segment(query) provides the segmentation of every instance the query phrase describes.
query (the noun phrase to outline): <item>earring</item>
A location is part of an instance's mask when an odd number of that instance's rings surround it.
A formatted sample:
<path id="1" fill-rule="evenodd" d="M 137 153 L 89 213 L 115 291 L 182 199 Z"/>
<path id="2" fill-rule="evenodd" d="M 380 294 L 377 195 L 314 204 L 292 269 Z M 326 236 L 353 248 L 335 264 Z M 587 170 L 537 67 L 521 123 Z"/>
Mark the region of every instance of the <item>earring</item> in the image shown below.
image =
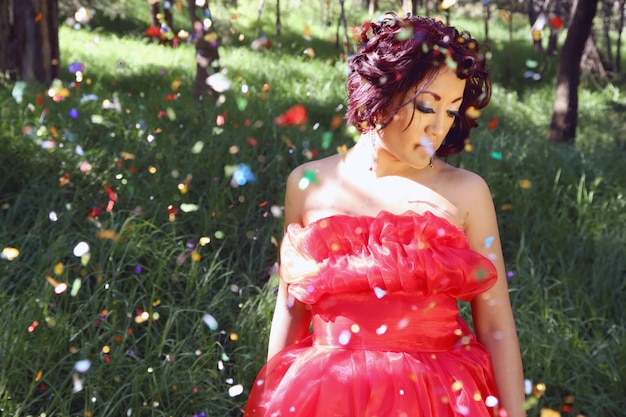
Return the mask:
<path id="1" fill-rule="evenodd" d="M 369 169 L 371 171 L 376 171 L 377 166 L 377 162 L 376 143 L 376 138 L 374 133 L 374 129 L 370 129 L 368 133 L 368 134 L 372 148 L 372 156 L 371 165 Z"/>
<path id="2" fill-rule="evenodd" d="M 432 156 L 431 155 L 429 162 L 429 167 L 432 168 L 434 167 L 434 160 Z"/>

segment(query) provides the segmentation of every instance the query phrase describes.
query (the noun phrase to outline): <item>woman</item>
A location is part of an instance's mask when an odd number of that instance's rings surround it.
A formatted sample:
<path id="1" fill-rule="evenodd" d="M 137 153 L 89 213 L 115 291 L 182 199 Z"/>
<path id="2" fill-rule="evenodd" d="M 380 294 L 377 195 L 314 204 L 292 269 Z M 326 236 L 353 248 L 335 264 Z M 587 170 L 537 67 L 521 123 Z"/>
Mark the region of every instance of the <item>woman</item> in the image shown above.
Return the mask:
<path id="1" fill-rule="evenodd" d="M 301 165 L 290 174 L 286 188 L 285 217 L 287 231 L 281 247 L 281 280 L 270 336 L 268 362 L 254 383 L 245 412 L 245 416 L 379 416 L 523 416 L 524 392 L 521 359 L 508 292 L 495 212 L 487 184 L 478 175 L 452 166 L 438 158 L 462 151 L 477 112 L 490 101 L 491 83 L 480 46 L 470 35 L 431 19 L 417 17 L 402 19 L 392 14 L 363 28 L 363 46 L 350 63 L 347 121 L 361 131 L 361 138 L 348 152 Z M 471 302 L 475 336 L 458 314 L 457 299 Z M 300 181 L 315 175 L 312 184 Z"/>

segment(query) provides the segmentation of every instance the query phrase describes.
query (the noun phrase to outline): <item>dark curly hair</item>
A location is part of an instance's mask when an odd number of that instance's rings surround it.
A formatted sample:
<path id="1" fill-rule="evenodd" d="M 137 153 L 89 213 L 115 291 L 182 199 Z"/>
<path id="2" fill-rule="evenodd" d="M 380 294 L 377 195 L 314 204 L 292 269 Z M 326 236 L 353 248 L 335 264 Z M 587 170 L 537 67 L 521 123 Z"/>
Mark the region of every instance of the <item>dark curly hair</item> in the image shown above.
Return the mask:
<path id="1" fill-rule="evenodd" d="M 467 32 L 460 32 L 455 28 L 430 18 L 420 17 L 399 18 L 395 13 L 387 13 L 380 21 L 363 24 L 361 38 L 362 46 L 350 63 L 350 74 L 347 79 L 348 101 L 346 120 L 360 131 L 364 132 L 374 127 L 384 127 L 391 122 L 398 109 L 414 100 L 419 91 L 412 97 L 406 96 L 418 83 L 431 81 L 442 66 L 448 66 L 459 78 L 467 80 L 459 115 L 435 155 L 443 157 L 461 152 L 471 129 L 478 125 L 466 110 L 471 107 L 477 110 L 484 108 L 491 99 L 491 81 L 489 72 L 486 68 L 486 58 L 478 42 Z M 400 98 L 398 105 L 393 104 L 396 97 Z"/>

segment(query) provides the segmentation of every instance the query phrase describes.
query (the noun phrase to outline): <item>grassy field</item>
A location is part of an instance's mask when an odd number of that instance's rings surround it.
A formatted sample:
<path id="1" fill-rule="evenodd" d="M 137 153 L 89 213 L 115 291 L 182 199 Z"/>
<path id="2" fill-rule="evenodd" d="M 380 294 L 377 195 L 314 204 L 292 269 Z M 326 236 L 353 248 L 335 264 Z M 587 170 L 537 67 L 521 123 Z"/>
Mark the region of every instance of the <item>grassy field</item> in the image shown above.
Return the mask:
<path id="1" fill-rule="evenodd" d="M 282 203 L 286 174 L 303 161 L 337 152 L 337 147 L 353 143 L 355 133 L 336 121 L 344 114 L 346 65 L 336 44 L 335 10 L 319 6 L 324 2 L 287 2 L 283 9 L 283 35 L 275 36 L 273 9 L 268 5 L 259 19 L 254 1 L 239 1 L 239 9 L 221 3 L 212 10 L 221 42 L 221 67 L 232 88 L 199 102 L 190 97 L 195 72 L 194 47 L 183 43 L 176 49 L 152 42 L 142 35 L 150 19 L 142 1 L 133 1 L 115 12 L 97 14 L 89 27 L 60 29 L 63 76 L 52 92 L 29 86 L 19 103 L 10 84 L 0 88 L 0 284 L 0 416 L 239 416 L 254 378 L 264 360 L 276 279 L 277 246 L 282 236 Z M 553 100 L 555 63 L 532 51 L 524 16 L 515 17 L 513 42 L 509 41 L 507 28 L 494 13 L 489 34 L 495 83 L 492 103 L 480 118 L 481 127 L 472 134 L 472 150 L 449 161 L 482 174 L 490 185 L 497 208 L 526 373 L 532 384 L 545 383 L 544 396 L 529 395 L 529 415 L 539 415 L 542 406 L 562 411 L 562 415 L 624 416 L 626 408 L 626 336 L 624 295 L 626 291 L 626 97 L 617 82 L 600 88 L 586 81 L 581 88 L 579 136 L 575 145 L 559 146 L 545 144 Z M 297 103 L 306 106 L 309 121 L 303 126 L 278 127 L 273 120 Z M 482 22 L 456 13 L 451 22 L 482 37 Z M 254 52 L 250 46 L 261 30 L 268 36 L 272 47 Z M 545 68 L 539 81 L 528 80 L 523 73 L 535 64 Z M 67 67 L 76 61 L 85 66 L 80 84 Z M 352 7 L 347 15 L 350 27 L 364 18 Z M 567 395 L 574 396 L 573 411 L 560 410 Z M 185 25 L 184 14 L 175 21 Z"/>

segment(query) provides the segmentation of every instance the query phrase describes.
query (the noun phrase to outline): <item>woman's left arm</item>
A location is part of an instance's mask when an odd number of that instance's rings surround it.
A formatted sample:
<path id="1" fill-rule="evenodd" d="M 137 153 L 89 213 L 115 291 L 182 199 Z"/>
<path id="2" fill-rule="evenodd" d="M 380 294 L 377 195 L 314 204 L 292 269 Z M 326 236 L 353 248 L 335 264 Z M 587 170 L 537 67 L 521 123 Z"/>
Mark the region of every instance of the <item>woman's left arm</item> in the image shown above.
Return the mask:
<path id="1" fill-rule="evenodd" d="M 497 270 L 498 278 L 495 286 L 488 291 L 477 296 L 472 302 L 472 316 L 477 339 L 487 348 L 491 356 L 496 383 L 498 388 L 500 405 L 506 409 L 510 417 L 521 417 L 526 415 L 523 404 L 525 399 L 522 362 L 514 319 L 510 301 L 501 244 L 495 210 L 490 191 L 484 180 L 477 176 L 471 179 L 471 186 L 465 188 L 463 193 L 467 204 L 467 215 L 464 228 L 467 236 L 470 248 L 482 254 L 492 260 Z"/>

